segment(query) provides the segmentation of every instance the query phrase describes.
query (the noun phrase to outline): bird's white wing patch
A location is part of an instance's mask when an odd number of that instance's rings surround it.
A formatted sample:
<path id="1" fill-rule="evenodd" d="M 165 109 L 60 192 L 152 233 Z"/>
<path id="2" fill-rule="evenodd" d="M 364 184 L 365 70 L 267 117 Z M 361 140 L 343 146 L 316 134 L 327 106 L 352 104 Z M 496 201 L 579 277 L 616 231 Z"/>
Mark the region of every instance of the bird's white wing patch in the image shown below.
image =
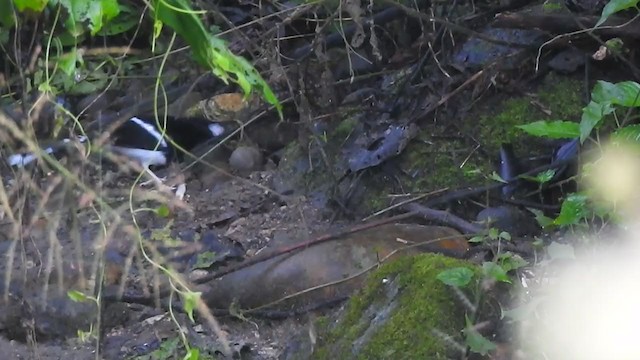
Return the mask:
<path id="1" fill-rule="evenodd" d="M 32 153 L 26 154 L 16 154 L 10 155 L 7 159 L 8 164 L 11 166 L 23 167 L 36 159 L 36 155 Z M 55 150 L 51 147 L 47 147 L 44 151 L 48 154 L 52 154 Z"/>
<path id="2" fill-rule="evenodd" d="M 208 125 L 208 127 L 212 135 L 216 137 L 221 135 L 225 133 L 225 131 L 224 127 L 217 123 L 213 123 L 213 124 Z"/>
<path id="3" fill-rule="evenodd" d="M 32 154 L 14 154 L 9 156 L 7 160 L 9 165 L 12 166 L 22 167 L 28 164 L 34 160 L 35 156 Z"/>
<path id="4" fill-rule="evenodd" d="M 147 123 L 140 119 L 136 117 L 133 117 L 129 120 L 141 127 L 150 134 L 157 139 L 162 147 L 167 147 L 167 144 L 161 132 L 160 132 L 152 125 Z"/>
<path id="5" fill-rule="evenodd" d="M 132 148 L 113 146 L 109 148 L 117 153 L 128 157 L 139 162 L 143 167 L 147 168 L 152 165 L 158 166 L 167 164 L 167 157 L 164 152 L 156 150 L 148 150 L 136 148 Z"/>

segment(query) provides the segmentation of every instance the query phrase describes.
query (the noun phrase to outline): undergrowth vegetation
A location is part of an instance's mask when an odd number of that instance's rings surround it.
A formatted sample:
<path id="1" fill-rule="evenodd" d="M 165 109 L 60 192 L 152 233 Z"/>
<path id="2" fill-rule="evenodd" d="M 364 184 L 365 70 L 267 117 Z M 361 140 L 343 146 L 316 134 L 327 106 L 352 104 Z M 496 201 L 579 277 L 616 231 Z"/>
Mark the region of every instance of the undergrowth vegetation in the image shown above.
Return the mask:
<path id="1" fill-rule="evenodd" d="M 42 150 L 40 133 L 57 139 L 67 132 L 84 133 L 82 118 L 90 103 L 78 114 L 72 114 L 66 107 L 64 95 L 88 96 L 128 85 L 131 78 L 142 77 L 153 82 L 152 109 L 160 125 L 163 111 L 169 107 L 167 85 L 181 75 L 168 70 L 170 62 L 189 75 L 205 72 L 240 90 L 246 100 L 255 92 L 283 119 L 282 103 L 249 58 L 235 54 L 220 35 L 218 27 L 206 11 L 194 9 L 195 2 L 184 0 L 152 0 L 140 2 L 128 0 L 0 0 L 0 48 L 5 55 L 0 62 L 5 77 L 0 79 L 0 86 L 4 90 L 0 103 L 13 111 L 10 117 L 0 112 L 0 142 L 8 147 L 20 143 L 44 159 L 42 168 L 14 172 L 15 180 L 10 184 L 0 183 L 0 219 L 7 219 L 12 225 L 4 236 L 12 242 L 7 251 L 5 283 L 11 282 L 14 271 L 20 270 L 21 280 L 27 284 L 27 265 L 19 264 L 24 255 L 25 239 L 42 238 L 49 245 L 38 261 L 50 272 L 65 273 L 64 265 L 72 259 L 80 264 L 80 279 L 69 291 L 60 280 L 57 284 L 72 301 L 93 304 L 100 309 L 103 304 L 107 245 L 112 239 L 127 236 L 137 240 L 124 261 L 125 274 L 120 274 L 112 288 L 119 297 L 124 294 L 127 270 L 135 266 L 145 270 L 138 280 L 145 285 L 153 284 L 155 305 L 167 307 L 177 330 L 177 336 L 165 342 L 155 355 L 159 358 L 181 357 L 194 360 L 203 357 L 199 349 L 191 344 L 174 311 L 176 301 L 192 323 L 198 312 L 228 348 L 224 333 L 196 290 L 163 258 L 158 248 L 173 245 L 171 236 L 166 234 L 150 241 L 143 236 L 142 222 L 171 226 L 174 214 L 183 204 L 164 193 L 142 190 L 135 185 L 125 190 L 102 187 L 108 181 L 100 174 L 91 178 L 84 170 L 99 170 L 103 164 L 86 160 L 99 146 L 81 146 L 81 159 L 57 160 Z M 557 217 L 546 217 L 542 211 L 531 210 L 544 230 L 578 231 L 627 220 L 635 214 L 637 199 L 629 177 L 608 166 L 610 160 L 635 162 L 639 156 L 640 125 L 634 123 L 640 103 L 640 84 L 632 81 L 613 82 L 597 81 L 580 119 L 563 119 L 539 121 L 505 129 L 547 139 L 575 141 L 582 146 L 585 161 L 580 166 L 577 191 L 564 195 Z M 464 306 L 466 327 L 457 334 L 438 334 L 438 340 L 453 342 L 463 357 L 471 353 L 487 356 L 498 348 L 497 342 L 483 335 L 482 325 L 486 325 L 480 308 L 495 287 L 515 289 L 520 281 L 521 270 L 542 259 L 564 259 L 574 252 L 572 246 L 553 242 L 545 247 L 542 239 L 534 239 L 535 260 L 525 259 L 514 250 L 512 234 L 492 227 L 470 238 L 469 243 L 494 249 L 492 258 L 481 260 L 477 271 L 459 265 L 440 272 L 436 279 L 448 286 Z M 99 225 L 98 233 L 91 233 L 92 259 L 85 260 L 81 243 L 82 221 Z M 617 12 L 637 7 L 638 1 L 612 0 L 602 11 L 598 25 Z M 80 342 L 93 342 L 98 350 L 101 337 L 99 316 L 88 329 L 79 329 L 76 336 Z M 503 321 L 518 322 L 535 311 L 535 305 L 503 310 Z M 332 130 L 347 143 L 360 119 L 346 118 Z M 556 175 L 557 167 L 524 178 L 544 188 Z M 329 131 L 323 130 L 312 136 L 317 143 L 327 144 Z M 64 248 L 58 239 L 64 235 L 74 240 L 72 246 Z M 309 175 L 319 182 L 332 182 L 327 171 L 320 176 Z M 266 50 L 246 51 L 253 59 L 260 58 Z M 327 154 L 341 156 L 340 147 L 331 152 L 321 150 L 325 163 Z M 158 279 L 162 275 L 169 293 L 161 293 Z M 306 115 L 305 100 L 297 104 L 299 113 Z M 46 111 L 53 114 L 44 124 L 38 120 Z M 508 182 L 496 175 L 483 174 L 493 180 Z M 46 220 L 46 230 L 40 231 L 41 218 Z M 4 297 L 9 298 L 9 286 L 4 286 Z M 348 71 L 353 72 L 351 60 L 348 56 Z M 44 182 L 35 172 L 49 177 Z M 372 37 L 373 53 L 378 50 Z M 43 292 L 49 290 L 48 277 Z M 426 151 L 417 157 L 431 156 Z M 441 162 L 451 165 L 448 157 Z M 611 175 L 603 181 L 602 173 Z M 27 337 L 36 338 L 34 330 Z M 403 152 L 399 149 L 390 158 Z"/>
<path id="2" fill-rule="evenodd" d="M 79 233 L 77 215 L 83 210 L 102 225 L 102 230 L 93 240 L 96 251 L 92 265 L 93 273 L 83 274 L 82 283 L 93 282 L 96 288 L 79 287 L 68 292 L 68 298 L 78 302 L 91 302 L 101 307 L 104 254 L 108 241 L 122 224 L 131 222 L 134 227 L 128 230 L 128 235 L 138 239 L 138 248 L 131 249 L 131 255 L 140 254 L 154 269 L 168 275 L 172 301 L 177 293 L 183 310 L 193 322 L 195 310 L 199 310 L 215 330 L 219 327 L 200 298 L 200 293 L 191 291 L 183 279 L 164 262 L 153 245 L 143 240 L 137 219 L 146 212 L 157 218 L 167 218 L 175 205 L 173 200 L 158 194 L 129 189 L 128 201 L 118 204 L 109 199 L 108 191 L 86 182 L 76 165 L 62 164 L 41 150 L 35 135 L 42 124 L 37 123 L 41 113 L 53 108 L 55 116 L 46 126 L 48 135 L 55 137 L 70 128 L 77 128 L 83 133 L 79 118 L 82 114 L 71 114 L 66 107 L 64 95 L 92 95 L 125 86 L 127 77 L 134 77 L 146 61 L 160 61 L 155 80 L 154 111 L 159 122 L 159 109 L 167 106 L 165 83 L 175 75 L 165 74 L 165 65 L 171 55 L 188 50 L 193 60 L 186 68 L 200 66 L 225 83 L 235 83 L 248 96 L 255 91 L 282 116 L 282 107 L 271 88 L 248 60 L 230 51 L 225 40 L 215 34 L 215 27 L 207 27 L 203 21 L 204 11 L 194 10 L 189 0 L 159 0 L 140 2 L 122 0 L 80 1 L 50 0 L 1 0 L 0 5 L 0 47 L 5 55 L 0 61 L 5 77 L 0 80 L 1 86 L 8 89 L 0 101 L 18 113 L 26 114 L 24 124 L 17 124 L 13 118 L 0 115 L 0 124 L 9 131 L 0 137 L 5 144 L 13 144 L 15 139 L 26 144 L 28 149 L 41 155 L 48 166 L 56 170 L 58 175 L 43 184 L 24 171 L 19 176 L 21 189 L 5 194 L 3 183 L 1 217 L 12 221 L 11 231 L 7 235 L 13 242 L 5 275 L 5 283 L 11 282 L 13 258 L 19 257 L 20 241 L 36 221 L 44 217 L 50 230 L 47 235 L 49 244 L 47 265 L 63 273 L 62 264 L 68 260 L 60 254 L 61 245 L 55 234 L 68 220 L 77 225 L 63 231 Z M 100 341 L 99 322 L 86 331 L 78 329 L 80 341 Z M 199 359 L 199 350 L 191 347 L 183 331 L 178 331 L 185 352 L 184 359 Z M 62 192 L 74 197 L 75 206 L 52 201 L 62 186 Z M 76 243 L 77 248 L 66 252 L 75 252 L 80 268 L 85 268 L 81 243 Z M 23 209 L 33 200 L 37 205 L 35 211 L 29 213 Z M 55 207 L 66 208 L 68 218 L 55 212 Z M 188 46 L 181 49 L 174 48 L 178 40 Z M 6 286 L 3 291 L 6 299 L 9 290 Z M 179 330 L 180 325 L 170 312 Z"/>

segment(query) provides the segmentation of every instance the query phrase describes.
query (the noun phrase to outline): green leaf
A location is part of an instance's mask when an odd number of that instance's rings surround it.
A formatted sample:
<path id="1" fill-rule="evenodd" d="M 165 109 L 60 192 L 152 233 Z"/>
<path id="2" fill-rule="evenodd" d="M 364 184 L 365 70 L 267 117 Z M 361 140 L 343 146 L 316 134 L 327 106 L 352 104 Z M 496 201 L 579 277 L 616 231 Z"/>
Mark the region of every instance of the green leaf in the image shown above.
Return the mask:
<path id="1" fill-rule="evenodd" d="M 609 102 L 601 103 L 591 101 L 587 106 L 583 108 L 583 111 L 580 124 L 580 139 L 583 143 L 590 135 L 593 129 L 597 127 L 600 123 L 605 115 L 611 114 L 613 112 L 613 108 Z"/>
<path id="2" fill-rule="evenodd" d="M 473 325 L 466 315 L 465 316 L 467 325 L 463 331 L 465 338 L 465 344 L 469 347 L 470 351 L 483 355 L 487 355 L 491 351 L 496 349 L 496 345 L 494 343 L 487 339 L 478 332 Z"/>
<path id="3" fill-rule="evenodd" d="M 78 38 L 84 31 L 83 22 L 88 21 L 91 34 L 94 35 L 103 27 L 104 22 L 111 20 L 119 14 L 119 8 L 117 0 L 99 0 L 95 1 L 79 0 L 51 0 L 51 4 L 61 4 L 67 11 L 68 17 L 64 24 L 71 35 Z"/>
<path id="4" fill-rule="evenodd" d="M 499 230 L 496 228 L 489 228 L 487 236 L 492 240 L 498 240 L 499 234 Z"/>
<path id="5" fill-rule="evenodd" d="M 88 296 L 81 292 L 76 290 L 71 290 L 67 292 L 67 295 L 72 301 L 77 302 L 84 302 L 90 299 Z"/>
<path id="6" fill-rule="evenodd" d="M 81 18 L 82 14 L 86 12 L 89 6 L 89 2 L 80 0 L 52 0 L 50 4 L 58 4 L 62 6 L 67 12 L 67 18 L 64 23 L 65 28 L 68 30 L 69 34 L 76 38 L 80 36 L 84 31 L 81 22 Z"/>
<path id="7" fill-rule="evenodd" d="M 543 121 L 539 121 L 528 124 L 516 126 L 531 135 L 542 137 L 546 137 L 554 139 L 577 138 L 580 134 L 579 124 L 574 122 L 564 121 L 555 121 L 551 122 Z"/>
<path id="8" fill-rule="evenodd" d="M 636 6 L 639 0 L 610 0 L 606 5 L 603 10 L 600 18 L 595 26 L 597 27 L 604 23 L 610 16 L 618 12 L 626 9 L 631 8 Z"/>
<path id="9" fill-rule="evenodd" d="M 483 243 L 485 240 L 485 236 L 483 235 L 477 235 L 468 240 L 471 243 Z"/>
<path id="10" fill-rule="evenodd" d="M 612 83 L 600 80 L 596 84 L 592 92 L 592 101 L 602 104 L 609 103 L 616 105 L 619 105 L 627 107 L 640 107 L 640 84 L 632 81 L 627 81 L 614 84 Z"/>
<path id="11" fill-rule="evenodd" d="M 158 206 L 155 211 L 157 215 L 163 218 L 165 218 L 169 216 L 170 215 L 170 211 L 169 207 L 165 204 L 161 204 L 163 205 Z"/>
<path id="12" fill-rule="evenodd" d="M 18 11 L 22 12 L 26 9 L 32 10 L 39 13 L 47 6 L 48 0 L 13 0 L 13 4 L 14 3 Z M 0 2 L 2 6 L 2 12 L 4 12 L 11 7 L 5 7 L 4 1 Z"/>
<path id="13" fill-rule="evenodd" d="M 614 132 L 611 136 L 611 140 L 615 142 L 628 142 L 636 144 L 640 144 L 640 124 L 632 124 L 634 125 L 629 125 L 619 129 Z"/>
<path id="14" fill-rule="evenodd" d="M 160 344 L 160 347 L 144 357 L 144 360 L 163 360 L 174 359 L 176 353 L 180 347 L 180 337 L 176 336 L 176 337 L 171 338 L 164 341 Z"/>
<path id="15" fill-rule="evenodd" d="M 442 271 L 435 277 L 440 281 L 449 286 L 462 287 L 466 286 L 472 279 L 475 273 L 470 269 L 465 267 L 457 267 Z"/>
<path id="16" fill-rule="evenodd" d="M 548 182 L 553 179 L 556 173 L 556 169 L 549 169 L 539 173 L 535 176 L 529 176 L 525 175 L 521 176 L 522 178 L 539 184 L 543 184 Z"/>
<path id="17" fill-rule="evenodd" d="M 88 19 L 90 23 L 91 35 L 94 35 L 103 28 L 103 23 L 109 21 L 118 15 L 120 10 L 118 5 L 117 0 L 100 0 L 96 1 L 90 1 L 90 5 L 88 9 L 87 13 L 83 19 Z"/>
<path id="18" fill-rule="evenodd" d="M 182 294 L 183 302 L 183 308 L 192 322 L 194 322 L 193 312 L 199 300 L 202 293 L 190 291 Z"/>
<path id="19" fill-rule="evenodd" d="M 77 48 L 73 47 L 70 51 L 59 57 L 57 63 L 60 68 L 63 72 L 69 76 L 73 76 L 75 72 L 78 57 L 77 56 Z"/>
<path id="20" fill-rule="evenodd" d="M 269 103 L 275 106 L 282 118 L 282 107 L 272 90 L 256 70 L 247 60 L 232 53 L 228 48 L 225 41 L 220 38 L 212 36 L 206 29 L 198 16 L 199 12 L 192 11 L 189 0 L 153 0 L 153 7 L 155 20 L 169 26 L 184 39 L 190 46 L 195 59 L 202 65 L 207 67 L 225 83 L 230 80 L 238 84 L 247 96 L 255 86 L 261 91 L 264 99 Z"/>
<path id="21" fill-rule="evenodd" d="M 489 177 L 489 178 L 498 182 L 505 183 L 507 183 L 501 176 L 494 171 Z"/>
<path id="22" fill-rule="evenodd" d="M 2 11 L 0 11 L 0 25 L 6 29 L 0 29 L 0 31 L 5 31 L 14 25 L 16 20 L 14 16 L 14 13 L 12 5 L 12 0 L 0 0 L 0 9 L 5 9 Z M 8 36 L 8 31 L 7 34 Z"/>
<path id="23" fill-rule="evenodd" d="M 484 262 L 482 266 L 483 272 L 486 276 L 498 281 L 502 282 L 511 283 L 511 280 L 507 274 L 507 271 L 495 262 Z"/>
<path id="24" fill-rule="evenodd" d="M 562 204 L 560 214 L 553 222 L 554 225 L 565 226 L 578 224 L 582 220 L 583 220 L 588 213 L 587 202 L 587 196 L 580 194 L 574 194 L 569 194 Z"/>
<path id="25" fill-rule="evenodd" d="M 553 225 L 554 219 L 551 218 L 544 215 L 542 211 L 538 209 L 528 208 L 529 211 L 533 213 L 538 224 L 543 228 L 545 228 Z"/>
<path id="26" fill-rule="evenodd" d="M 120 4 L 119 7 L 120 11 L 119 14 L 108 22 L 104 24 L 103 28 L 98 32 L 99 35 L 110 36 L 120 34 L 125 32 L 133 28 L 138 24 L 139 20 L 139 15 L 130 7 L 124 4 Z"/>
<path id="27" fill-rule="evenodd" d="M 197 256 L 196 262 L 193 266 L 194 269 L 203 269 L 211 267 L 215 262 L 216 260 L 216 253 L 212 251 L 204 251 L 206 252 L 199 253 Z"/>
<path id="28" fill-rule="evenodd" d="M 195 348 L 190 348 L 185 355 L 183 359 L 186 360 L 196 360 L 200 359 L 199 356 L 199 349 Z"/>
<path id="29" fill-rule="evenodd" d="M 9 31 L 5 28 L 3 28 L 1 23 L 2 21 L 0 18 L 0 46 L 7 46 L 7 45 L 9 41 Z M 13 24 L 9 24 L 8 23 L 7 28 L 13 26 Z M 13 16 L 12 19 L 13 21 Z M 0 16 L 1 18 L 1 14 Z"/>
<path id="30" fill-rule="evenodd" d="M 527 265 L 529 263 L 519 255 L 508 252 L 499 255 L 497 259 L 501 266 L 507 273 L 512 270 L 518 269 Z"/>
<path id="31" fill-rule="evenodd" d="M 618 38 L 613 38 L 611 39 L 610 39 L 605 42 L 605 46 L 606 46 L 608 51 L 615 54 L 615 53 L 619 53 L 623 51 L 624 43 L 622 39 Z"/>

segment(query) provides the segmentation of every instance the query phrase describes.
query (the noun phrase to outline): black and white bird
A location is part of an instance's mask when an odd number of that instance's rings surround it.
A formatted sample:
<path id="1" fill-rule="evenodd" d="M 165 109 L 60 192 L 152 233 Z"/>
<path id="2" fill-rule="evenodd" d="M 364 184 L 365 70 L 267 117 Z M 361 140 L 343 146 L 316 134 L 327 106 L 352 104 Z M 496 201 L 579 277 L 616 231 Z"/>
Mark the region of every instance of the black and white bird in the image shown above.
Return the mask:
<path id="1" fill-rule="evenodd" d="M 190 151 L 197 146 L 206 142 L 220 141 L 227 137 L 238 126 L 234 123 L 227 123 L 214 122 L 201 118 L 188 118 L 180 119 L 172 117 L 161 118 L 157 122 L 154 116 L 148 117 L 132 117 L 114 130 L 108 142 L 104 149 L 131 159 L 140 164 L 148 175 L 154 180 L 160 183 L 163 181 L 151 170 L 151 167 L 161 167 L 167 165 L 172 161 L 181 160 L 185 151 Z M 11 167 L 24 167 L 38 158 L 37 154 L 25 152 L 11 155 L 6 160 Z M 42 149 L 43 152 L 58 158 L 66 149 L 66 145 L 73 140 L 64 139 L 54 145 Z M 79 136 L 75 140 L 82 143 L 87 142 L 87 137 Z"/>

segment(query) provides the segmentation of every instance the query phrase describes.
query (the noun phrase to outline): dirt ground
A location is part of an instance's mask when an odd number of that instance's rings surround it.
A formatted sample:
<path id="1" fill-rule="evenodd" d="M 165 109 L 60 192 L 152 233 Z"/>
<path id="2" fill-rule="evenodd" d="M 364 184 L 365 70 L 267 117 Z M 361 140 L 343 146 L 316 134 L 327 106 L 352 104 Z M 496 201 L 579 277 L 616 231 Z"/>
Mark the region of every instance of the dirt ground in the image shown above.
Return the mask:
<path id="1" fill-rule="evenodd" d="M 92 283 L 90 268 L 94 260 L 101 226 L 96 220 L 96 213 L 82 209 L 77 212 L 79 226 L 68 229 L 69 221 L 54 221 L 53 211 L 45 213 L 43 223 L 31 228 L 27 242 L 3 242 L 5 256 L 15 258 L 14 262 L 2 262 L 2 273 L 13 278 L 9 292 L 16 296 L 3 303 L 2 313 L 20 309 L 20 315 L 0 319 L 0 326 L 8 336 L 0 341 L 0 352 L 13 358 L 70 359 L 95 358 L 95 340 L 80 341 L 77 332 L 78 325 L 87 325 L 83 318 L 92 311 L 80 309 L 65 296 L 68 289 L 79 289 L 79 259 L 84 260 L 86 282 Z M 304 240 L 310 235 L 334 226 L 303 197 L 282 197 L 269 192 L 274 171 L 258 171 L 247 177 L 191 176 L 186 181 L 186 196 L 179 206 L 172 206 L 169 217 L 160 217 L 153 214 L 143 214 L 137 218 L 139 226 L 146 235 L 151 228 L 151 241 L 162 242 L 160 228 L 175 236 L 175 243 L 168 247 L 167 258 L 175 255 L 172 251 L 206 232 L 215 233 L 219 238 L 219 243 L 248 257 L 261 253 L 269 243 L 289 244 Z M 146 354 L 159 348 L 162 340 L 175 339 L 178 335 L 176 324 L 169 320 L 153 322 L 144 320 L 167 313 L 149 306 L 116 304 L 107 304 L 105 322 L 109 327 L 104 329 L 101 353 L 104 358 L 112 359 Z M 307 325 L 306 315 L 281 321 L 252 318 L 244 320 L 227 315 L 219 318 L 222 332 L 237 351 L 256 359 L 274 359 L 281 353 L 294 334 Z M 121 274 L 135 240 L 120 229 L 107 246 L 106 269 Z M 184 326 L 190 329 L 190 342 L 202 350 L 219 347 L 215 334 L 198 320 L 192 325 L 183 314 L 178 314 Z M 125 276 L 125 293 L 144 288 L 143 283 L 157 274 L 144 265 L 141 271 L 134 263 Z M 166 261 L 175 269 L 186 269 L 181 274 L 188 278 L 192 269 L 184 268 L 187 263 L 193 264 L 198 253 L 192 250 Z M 145 196 L 158 195 L 156 190 L 144 190 Z M 120 285 L 121 277 L 114 277 L 112 286 Z M 119 178 L 118 184 L 130 182 L 130 177 Z M 62 263 L 62 277 L 56 267 Z M 11 331 L 12 326 L 25 331 Z M 121 228 L 132 225 L 124 221 Z M 81 241 L 73 236 L 76 230 Z M 43 304 L 44 311 L 39 311 L 38 306 Z M 7 271 L 12 264 L 13 271 Z"/>

